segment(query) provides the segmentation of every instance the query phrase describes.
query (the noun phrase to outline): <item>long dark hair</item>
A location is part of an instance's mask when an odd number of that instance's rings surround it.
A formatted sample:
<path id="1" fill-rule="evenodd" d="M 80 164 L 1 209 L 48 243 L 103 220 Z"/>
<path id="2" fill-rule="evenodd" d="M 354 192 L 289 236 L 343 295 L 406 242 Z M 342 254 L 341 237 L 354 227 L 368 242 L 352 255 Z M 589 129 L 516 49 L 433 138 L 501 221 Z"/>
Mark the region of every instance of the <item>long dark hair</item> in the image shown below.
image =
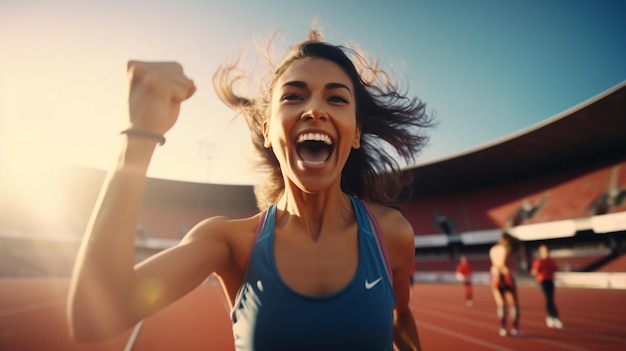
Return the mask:
<path id="1" fill-rule="evenodd" d="M 235 93 L 234 84 L 243 77 L 237 63 L 223 66 L 214 74 L 214 85 L 221 100 L 245 118 L 251 134 L 252 144 L 260 158 L 256 164 L 256 169 L 264 172 L 268 178 L 254 187 L 258 208 L 265 209 L 270 204 L 277 202 L 284 191 L 284 183 L 278 162 L 272 150 L 264 147 L 263 124 L 268 115 L 271 94 L 277 79 L 295 62 L 312 58 L 322 58 L 335 63 L 343 69 L 353 83 L 355 94 L 357 124 L 361 126 L 361 148 L 352 150 L 342 172 L 341 187 L 345 193 L 376 203 L 394 205 L 406 185 L 410 183 L 410 172 L 403 172 L 399 163 L 389 151 L 393 151 L 408 164 L 413 162 L 427 140 L 425 130 L 434 125 L 433 117 L 425 113 L 425 104 L 416 97 L 409 98 L 397 89 L 388 76 L 376 63 L 370 64 L 358 50 L 344 46 L 332 45 L 322 40 L 319 32 L 311 31 L 308 39 L 293 46 L 285 58 L 274 71 L 271 79 L 256 99 L 247 98 Z"/>

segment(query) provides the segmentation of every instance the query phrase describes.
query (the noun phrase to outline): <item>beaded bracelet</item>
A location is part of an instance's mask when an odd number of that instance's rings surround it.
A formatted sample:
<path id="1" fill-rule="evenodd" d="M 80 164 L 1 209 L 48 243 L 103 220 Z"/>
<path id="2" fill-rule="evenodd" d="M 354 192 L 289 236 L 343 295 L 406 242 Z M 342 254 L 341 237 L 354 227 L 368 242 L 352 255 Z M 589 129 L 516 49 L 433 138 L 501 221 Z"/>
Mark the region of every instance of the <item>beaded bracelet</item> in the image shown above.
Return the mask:
<path id="1" fill-rule="evenodd" d="M 166 140 L 164 136 L 163 135 L 136 129 L 130 128 L 120 132 L 120 134 L 125 134 L 129 136 L 136 136 L 148 138 L 157 139 L 159 143 L 159 145 L 163 146 Z"/>

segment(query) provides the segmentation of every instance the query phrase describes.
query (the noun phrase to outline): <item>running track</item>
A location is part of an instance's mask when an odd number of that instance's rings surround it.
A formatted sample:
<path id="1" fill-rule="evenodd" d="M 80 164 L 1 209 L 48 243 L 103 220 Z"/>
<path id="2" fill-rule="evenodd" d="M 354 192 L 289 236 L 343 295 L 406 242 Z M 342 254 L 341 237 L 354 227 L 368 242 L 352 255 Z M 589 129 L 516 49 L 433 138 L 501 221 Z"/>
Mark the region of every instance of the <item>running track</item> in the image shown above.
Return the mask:
<path id="1" fill-rule="evenodd" d="M 443 350 L 496 350 L 500 351 L 515 350 L 547 351 L 564 350 L 578 351 L 589 350 L 626 350 L 626 290 L 557 288 L 557 301 L 565 327 L 563 330 L 549 329 L 544 324 L 543 298 L 538 287 L 531 285 L 520 285 L 521 316 L 523 337 L 500 337 L 497 333 L 495 306 L 487 286 L 475 286 L 475 305 L 469 308 L 463 304 L 461 286 L 440 284 L 415 284 L 413 290 L 411 306 L 418 326 L 423 349 L 428 351 Z M 67 279 L 2 278 L 0 282 L 0 350 L 64 350 L 68 351 L 93 350 L 137 351 L 168 350 L 233 350 L 228 310 L 223 294 L 216 280 L 210 279 L 186 297 L 144 321 L 136 336 L 131 329 L 105 342 L 77 346 L 69 339 L 64 314 Z"/>

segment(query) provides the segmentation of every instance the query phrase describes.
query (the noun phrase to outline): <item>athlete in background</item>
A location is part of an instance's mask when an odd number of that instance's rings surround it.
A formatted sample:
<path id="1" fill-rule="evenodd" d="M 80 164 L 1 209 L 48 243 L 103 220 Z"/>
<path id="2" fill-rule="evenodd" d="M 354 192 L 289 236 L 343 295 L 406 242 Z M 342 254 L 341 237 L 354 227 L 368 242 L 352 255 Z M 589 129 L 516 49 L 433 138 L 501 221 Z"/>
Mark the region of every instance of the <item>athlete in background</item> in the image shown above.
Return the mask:
<path id="1" fill-rule="evenodd" d="M 462 283 L 463 287 L 464 298 L 467 306 L 473 306 L 473 296 L 472 273 L 472 269 L 465 255 L 460 256 L 460 261 L 456 268 L 456 273 L 455 271 L 456 278 Z"/>
<path id="2" fill-rule="evenodd" d="M 503 233 L 498 241 L 490 250 L 489 254 L 491 262 L 492 290 L 497 309 L 497 314 L 500 325 L 499 334 L 503 336 L 511 335 L 516 336 L 521 334 L 519 327 L 520 317 L 519 304 L 516 283 L 510 268 L 508 264 L 508 260 L 517 241 L 517 240 L 507 233 Z M 509 330 L 507 322 L 508 318 L 511 323 Z"/>
<path id="3" fill-rule="evenodd" d="M 538 250 L 539 255 L 533 262 L 531 270 L 531 274 L 535 277 L 536 281 L 539 283 L 545 298 L 547 316 L 546 317 L 546 323 L 549 328 L 563 329 L 563 324 L 559 317 L 559 315 L 554 296 L 555 290 L 554 275 L 558 268 L 555 261 L 550 256 L 550 252 L 548 248 L 545 244 L 541 244 Z"/>

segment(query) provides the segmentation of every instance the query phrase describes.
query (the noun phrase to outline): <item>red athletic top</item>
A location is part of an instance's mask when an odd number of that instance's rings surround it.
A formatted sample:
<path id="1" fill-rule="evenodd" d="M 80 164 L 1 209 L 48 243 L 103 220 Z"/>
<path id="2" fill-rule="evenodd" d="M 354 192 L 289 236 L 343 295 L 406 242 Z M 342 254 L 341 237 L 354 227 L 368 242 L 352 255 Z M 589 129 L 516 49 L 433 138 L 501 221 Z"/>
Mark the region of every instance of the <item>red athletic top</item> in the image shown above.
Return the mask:
<path id="1" fill-rule="evenodd" d="M 457 272 L 461 274 L 465 277 L 468 277 L 472 274 L 472 270 L 469 264 L 467 263 L 459 263 L 457 267 L 456 272 Z"/>
<path id="2" fill-rule="evenodd" d="M 555 261 L 550 258 L 541 259 L 537 258 L 533 263 L 532 267 L 532 271 L 536 273 L 535 277 L 536 281 L 540 283 L 547 280 L 554 280 L 554 274 L 558 269 L 557 265 L 556 265 Z"/>

